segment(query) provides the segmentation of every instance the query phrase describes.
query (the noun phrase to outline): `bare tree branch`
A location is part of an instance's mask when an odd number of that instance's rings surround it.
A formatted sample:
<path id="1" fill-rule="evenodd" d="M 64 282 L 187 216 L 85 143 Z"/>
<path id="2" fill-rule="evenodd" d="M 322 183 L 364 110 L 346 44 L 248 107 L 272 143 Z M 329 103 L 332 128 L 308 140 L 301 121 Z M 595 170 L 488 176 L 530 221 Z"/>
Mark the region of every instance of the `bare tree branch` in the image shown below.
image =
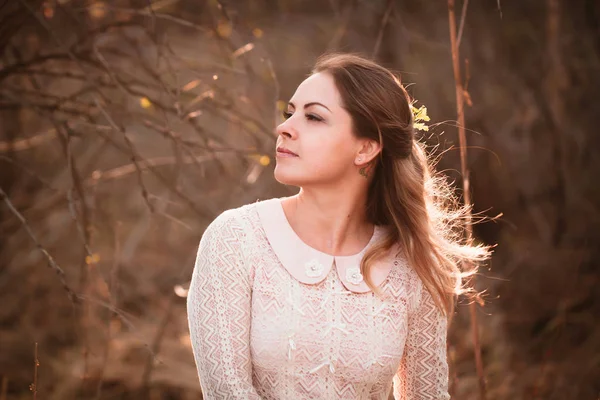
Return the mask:
<path id="1" fill-rule="evenodd" d="M 20 222 L 22 226 L 37 248 L 44 256 L 47 259 L 48 265 L 57 275 L 70 300 L 71 300 L 74 305 L 77 301 L 77 297 L 74 292 L 65 280 L 65 275 L 64 271 L 56 262 L 50 254 L 41 244 L 25 219 L 22 215 L 13 205 L 5 191 L 0 186 L 0 198 L 8 207 L 11 212 Z"/>

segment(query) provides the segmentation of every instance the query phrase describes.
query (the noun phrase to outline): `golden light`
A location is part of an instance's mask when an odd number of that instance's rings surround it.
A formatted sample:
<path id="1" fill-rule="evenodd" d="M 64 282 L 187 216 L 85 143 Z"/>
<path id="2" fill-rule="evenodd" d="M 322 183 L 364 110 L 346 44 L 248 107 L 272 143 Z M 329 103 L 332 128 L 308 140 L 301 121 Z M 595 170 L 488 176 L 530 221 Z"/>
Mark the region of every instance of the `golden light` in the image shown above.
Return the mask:
<path id="1" fill-rule="evenodd" d="M 267 166 L 269 165 L 271 161 L 269 156 L 265 155 L 264 155 L 260 157 L 259 162 L 262 166 Z"/>
<path id="2" fill-rule="evenodd" d="M 285 118 L 283 114 L 283 113 L 287 108 L 287 102 L 280 100 L 279 99 L 276 103 L 276 108 L 279 112 L 277 113 L 277 117 L 278 123 L 282 123 Z"/>
<path id="3" fill-rule="evenodd" d="M 150 0 L 148 6 L 144 8 L 144 11 L 159 11 L 166 12 L 171 10 L 172 11 L 175 7 L 175 3 L 176 3 L 180 0 L 157 0 L 152 2 Z"/>
<path id="4" fill-rule="evenodd" d="M 254 44 L 252 43 L 247 43 L 247 44 L 239 48 L 235 51 L 233 52 L 232 57 L 232 58 L 236 58 L 254 49 Z"/>
<path id="5" fill-rule="evenodd" d="M 90 5 L 88 9 L 88 13 L 91 18 L 95 19 L 99 19 L 104 18 L 107 12 L 107 8 L 106 5 L 104 1 L 97 1 Z"/>
<path id="6" fill-rule="evenodd" d="M 218 74 L 217 76 L 216 74 L 212 76 L 213 81 L 214 80 L 218 80 Z"/>
<path id="7" fill-rule="evenodd" d="M 285 111 L 283 110 L 287 107 L 287 103 L 286 102 L 282 100 L 278 100 L 276 103 L 276 108 L 280 111 Z"/>
<path id="8" fill-rule="evenodd" d="M 50 3 L 48 2 L 44 2 L 43 7 L 43 14 L 46 19 L 50 19 L 53 18 L 54 14 L 54 9 Z"/>
<path id="9" fill-rule="evenodd" d="M 260 38 L 262 37 L 264 33 L 262 29 L 258 28 L 254 28 L 252 32 L 253 34 L 256 38 Z"/>
<path id="10" fill-rule="evenodd" d="M 214 98 L 214 92 L 211 88 L 202 93 L 197 96 L 187 104 L 188 108 L 197 103 L 207 98 L 212 99 Z"/>
<path id="11" fill-rule="evenodd" d="M 220 20 L 217 25 L 216 29 L 219 36 L 223 38 L 228 38 L 231 36 L 232 30 L 232 26 L 230 22 L 226 20 Z"/>
<path id="12" fill-rule="evenodd" d="M 174 291 L 177 296 L 182 298 L 186 298 L 188 294 L 189 290 L 185 288 L 181 285 L 175 285 L 174 287 Z"/>
<path id="13" fill-rule="evenodd" d="M 198 110 L 191 112 L 186 115 L 185 118 L 190 119 L 197 117 L 203 114 L 202 110 Z"/>
<path id="14" fill-rule="evenodd" d="M 192 348 L 191 343 L 191 339 L 189 334 L 184 334 L 180 336 L 179 339 L 180 344 L 188 348 Z"/>
<path id="15" fill-rule="evenodd" d="M 199 85 L 201 81 L 198 79 L 191 81 L 182 87 L 182 91 L 187 91 L 191 90 L 195 88 Z"/>
<path id="16" fill-rule="evenodd" d="M 100 261 L 100 257 L 98 253 L 93 253 L 93 254 L 86 256 L 85 260 L 86 264 L 88 264 L 89 265 L 98 263 Z"/>
<path id="17" fill-rule="evenodd" d="M 97 180 L 101 179 L 102 175 L 102 171 L 98 170 L 94 170 L 91 175 L 91 177 L 93 180 Z"/>
<path id="18" fill-rule="evenodd" d="M 260 129 L 258 125 L 253 121 L 248 120 L 244 120 L 243 123 L 243 125 L 249 132 L 254 133 L 260 132 Z"/>
<path id="19" fill-rule="evenodd" d="M 256 164 L 250 165 L 250 169 L 246 178 L 247 183 L 252 184 L 254 184 L 257 180 L 263 170 L 263 168 Z"/>
<path id="20" fill-rule="evenodd" d="M 142 97 L 141 99 L 140 97 L 140 106 L 145 109 L 147 109 L 151 107 L 152 106 L 152 102 L 146 97 Z"/>

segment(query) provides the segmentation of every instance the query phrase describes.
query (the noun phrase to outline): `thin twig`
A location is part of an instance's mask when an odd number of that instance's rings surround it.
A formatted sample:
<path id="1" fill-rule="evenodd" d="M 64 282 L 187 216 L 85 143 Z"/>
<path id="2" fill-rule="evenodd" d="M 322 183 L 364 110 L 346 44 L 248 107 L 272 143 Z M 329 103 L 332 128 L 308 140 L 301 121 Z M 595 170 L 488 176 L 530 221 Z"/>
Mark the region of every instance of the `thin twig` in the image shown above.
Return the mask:
<path id="1" fill-rule="evenodd" d="M 386 27 L 393 7 L 394 1 L 392 0 L 388 0 L 387 5 L 380 27 L 374 48 L 372 54 L 372 58 L 375 58 L 378 54 L 381 43 L 383 36 L 384 31 Z"/>
<path id="2" fill-rule="evenodd" d="M 159 354 L 162 341 L 172 316 L 173 309 L 176 303 L 175 300 L 178 298 L 172 294 L 169 298 L 166 310 L 158 325 L 158 329 L 151 345 L 151 349 L 152 353 L 148 356 L 142 375 L 142 383 L 141 385 L 142 393 L 147 394 L 156 356 Z"/>
<path id="3" fill-rule="evenodd" d="M 198 207 L 195 202 L 184 194 L 174 185 L 168 179 L 164 177 L 154 168 L 150 166 L 147 166 L 147 169 L 164 185 L 174 193 L 181 199 L 185 201 L 191 209 L 197 214 L 203 217 L 209 218 L 213 218 L 213 216 Z M 130 153 L 122 146 L 107 135 L 102 132 L 102 130 L 96 131 L 108 142 L 116 149 L 125 154 L 130 156 Z"/>
<path id="4" fill-rule="evenodd" d="M 135 337 L 139 340 L 151 355 L 156 358 L 155 354 L 152 350 L 149 344 L 144 341 L 139 335 L 135 333 L 135 326 L 132 321 L 134 317 L 125 311 L 104 301 L 87 296 L 82 295 L 78 295 L 77 298 L 81 301 L 85 301 L 96 304 L 114 313 L 114 315 L 118 316 L 120 321 L 121 321 L 126 325 L 133 335 Z"/>
<path id="5" fill-rule="evenodd" d="M 327 45 L 327 49 L 336 49 L 341 41 L 347 30 L 348 25 L 353 12 L 356 6 L 354 1 L 347 2 L 340 19 L 342 20 L 338 25 L 332 37 Z"/>
<path id="6" fill-rule="evenodd" d="M 89 229 L 90 213 L 86 203 L 86 197 L 82 180 L 77 168 L 75 158 L 72 151 L 71 144 L 71 135 L 65 123 L 60 131 L 61 135 L 59 137 L 63 145 L 63 149 L 66 156 L 71 179 L 72 186 L 67 193 L 70 214 L 76 226 L 84 247 L 85 255 L 81 267 L 82 273 L 80 279 L 80 286 L 79 290 L 83 292 L 83 286 L 85 285 L 87 277 L 85 257 L 92 257 L 92 252 L 89 243 Z M 81 211 L 81 220 L 79 217 L 73 194 L 74 189 L 79 199 Z"/>
<path id="7" fill-rule="evenodd" d="M 463 181 L 463 198 L 465 206 L 469 209 L 465 219 L 466 233 L 468 243 L 472 242 L 472 234 L 471 201 L 469 171 L 467 164 L 467 143 L 465 129 L 464 102 L 465 104 L 464 90 L 461 77 L 456 27 L 455 6 L 455 0 L 448 0 L 448 10 L 451 47 L 455 86 L 460 153 L 461 167 L 461 173 Z M 477 320 L 477 303 L 473 302 L 469 304 L 472 339 L 474 346 L 474 354 L 479 384 L 480 396 L 480 400 L 486 400 L 486 385 L 481 352 L 481 346 L 479 340 L 479 332 Z M 471 284 L 475 277 L 471 277 Z"/>
<path id="8" fill-rule="evenodd" d="M 274 109 L 274 115 L 273 126 L 279 125 L 280 112 L 277 107 L 277 101 L 279 100 L 280 92 L 280 85 L 278 81 L 277 75 L 273 66 L 273 64 L 270 58 L 266 58 L 265 62 L 266 62 L 274 87 L 273 103 Z"/>
<path id="9" fill-rule="evenodd" d="M 42 133 L 36 134 L 30 137 L 18 140 L 12 141 L 0 141 L 0 153 L 12 153 L 18 151 L 22 151 L 27 150 L 45 143 L 56 138 L 57 136 L 56 129 L 52 128 Z"/>
<path id="10" fill-rule="evenodd" d="M 15 166 L 19 168 L 31 177 L 39 181 L 43 185 L 47 188 L 55 192 L 60 192 L 61 190 L 53 186 L 53 184 L 48 181 L 44 178 L 40 176 L 28 167 L 20 163 L 9 157 L 0 154 L 0 159 Z"/>
<path id="11" fill-rule="evenodd" d="M 95 99 L 97 105 L 102 113 L 114 130 L 121 133 L 128 147 L 131 152 L 131 159 L 136 169 L 137 174 L 138 182 L 141 188 L 142 195 L 149 210 L 152 214 L 154 212 L 154 208 L 148 197 L 148 191 L 144 183 L 141 170 L 139 163 L 142 158 L 138 156 L 135 148 L 125 129 L 117 124 L 116 123 L 104 108 L 100 106 L 98 99 Z"/>
<path id="12" fill-rule="evenodd" d="M 120 256 L 121 252 L 120 243 L 121 222 L 117 222 L 114 227 L 114 242 L 113 261 L 110 272 L 108 288 L 109 296 L 109 303 L 112 309 L 116 309 L 118 302 L 118 276 L 120 264 Z M 106 324 L 107 334 L 105 347 L 104 349 L 96 393 L 95 400 L 99 400 L 101 398 L 104 375 L 109 356 L 112 337 L 112 324 L 113 318 L 116 314 L 111 311 L 107 319 Z"/>
<path id="13" fill-rule="evenodd" d="M 0 186 L 0 200 L 3 200 L 13 214 L 18 219 L 25 230 L 36 246 L 42 253 L 48 261 L 48 265 L 58 275 L 62 285 L 73 304 L 78 303 L 75 293 L 66 282 L 64 270 L 58 265 L 49 253 L 40 243 L 34 234 L 26 220 L 18 210 L 13 205 L 5 191 Z"/>
<path id="14" fill-rule="evenodd" d="M 83 292 L 87 274 L 87 267 L 86 258 L 92 256 L 89 244 L 89 234 L 86 228 L 89 224 L 89 214 L 85 199 L 85 195 L 81 178 L 79 175 L 73 154 L 71 150 L 71 131 L 67 123 L 57 120 L 52 113 L 44 113 L 55 129 L 58 133 L 67 159 L 68 167 L 72 180 L 72 187 L 68 190 L 67 195 L 70 213 L 79 233 L 83 243 L 85 254 L 82 258 L 80 267 L 81 273 L 79 290 Z M 30 84 L 36 91 L 41 92 L 42 88 L 38 81 L 36 76 L 28 76 Z M 78 217 L 77 209 L 73 195 L 73 188 L 76 191 L 81 202 L 81 221 Z M 15 49 L 14 54 L 17 59 L 21 62 L 21 54 Z M 87 356 L 84 365 L 84 372 L 87 368 Z"/>
<path id="15" fill-rule="evenodd" d="M 164 314 L 159 324 L 159 327 L 153 340 L 152 349 L 157 356 L 160 351 L 160 347 L 172 316 L 173 310 L 176 305 L 177 297 L 171 294 Z M 142 377 L 142 394 L 146 396 L 154 365 L 154 361 L 150 356 L 147 360 Z M 179 280 L 183 279 L 187 270 L 184 263 L 179 270 L 178 279 Z"/>
<path id="16" fill-rule="evenodd" d="M 194 29 L 200 32 L 205 33 L 209 30 L 208 29 L 192 22 L 179 18 L 173 16 L 168 14 L 152 12 L 148 11 L 148 8 L 140 9 L 123 8 L 119 7 L 115 7 L 108 5 L 104 5 L 104 7 L 110 10 L 142 16 L 151 17 L 158 19 L 163 19 L 185 27 Z M 86 7 L 81 10 L 87 10 L 88 7 Z"/>
<path id="17" fill-rule="evenodd" d="M 70 214 L 76 226 L 83 243 L 84 250 L 84 254 L 81 260 L 80 271 L 81 272 L 80 279 L 79 291 L 85 293 L 87 289 L 89 264 L 86 260 L 91 259 L 92 255 L 89 243 L 90 237 L 88 228 L 90 219 L 83 186 L 72 151 L 71 144 L 71 132 L 67 123 L 58 121 L 51 112 L 47 116 L 59 135 L 67 159 L 68 167 L 72 180 L 72 186 L 67 192 Z M 83 342 L 84 365 L 83 367 L 82 382 L 87 378 L 89 347 L 87 332 L 85 331 L 86 325 L 86 320 L 90 311 L 90 305 L 86 303 L 80 311 L 82 312 L 81 318 L 82 324 L 77 326 L 78 330 Z M 41 91 L 41 87 L 34 75 L 29 76 L 30 83 L 36 90 Z M 73 194 L 74 189 L 80 199 L 81 219 L 79 217 Z M 20 60 L 20 55 L 15 51 L 16 55 Z"/>
<path id="18" fill-rule="evenodd" d="M 126 327 L 133 332 L 135 330 L 135 326 L 132 320 L 133 320 L 134 316 L 124 310 L 112 305 L 108 302 L 85 295 L 77 295 L 77 298 L 82 302 L 86 301 L 95 304 L 113 312 L 117 316 L 119 317 L 120 321 L 124 323 Z"/>
<path id="19" fill-rule="evenodd" d="M 86 181 L 86 185 L 90 186 L 97 185 L 99 182 L 117 179 L 136 172 L 138 167 L 142 171 L 148 170 L 152 167 L 166 166 L 175 165 L 177 161 L 176 157 L 168 156 L 167 156 L 141 160 L 137 168 L 134 164 L 128 164 L 113 168 L 109 170 L 101 171 L 95 171 L 94 176 Z M 194 156 L 182 157 L 181 162 L 184 164 L 194 164 L 199 165 L 199 163 L 214 160 L 216 156 L 208 155 L 199 156 L 195 154 Z M 149 193 L 148 197 L 152 197 Z"/>
<path id="20" fill-rule="evenodd" d="M 8 377 L 5 375 L 3 375 L 2 378 L 2 383 L 0 389 L 0 400 L 5 400 L 7 399 L 8 383 Z"/>
<path id="21" fill-rule="evenodd" d="M 62 53 L 52 53 L 54 54 L 49 54 L 32 59 L 25 62 L 21 62 L 13 64 L 3 67 L 0 71 L 0 81 L 11 76 L 16 73 L 23 68 L 45 63 L 46 61 L 50 61 L 65 60 L 70 59 L 69 55 Z M 84 55 L 81 53 L 77 53 L 79 56 Z"/>
<path id="22" fill-rule="evenodd" d="M 129 138 L 124 128 L 118 126 L 99 101 L 98 96 L 94 96 L 93 100 L 100 111 L 114 129 L 123 134 L 124 139 L 131 151 L 131 158 L 137 168 L 137 161 L 138 157 L 132 142 Z M 67 53 L 74 63 L 78 66 L 81 71 L 86 71 L 70 49 L 65 46 L 57 36 L 54 31 L 49 28 L 43 19 L 39 18 L 31 8 L 22 0 L 19 1 L 28 8 L 31 13 L 35 16 L 38 21 L 49 33 L 60 47 L 64 48 Z M 150 211 L 153 212 L 153 207 L 148 198 L 148 193 L 143 181 L 141 173 L 138 167 L 138 180 L 142 190 L 142 195 Z M 103 100 L 107 100 L 103 92 L 85 75 L 86 79 L 95 90 L 95 91 Z M 113 80 L 117 80 L 110 74 L 111 70 L 107 68 L 107 71 Z"/>
<path id="23" fill-rule="evenodd" d="M 38 354 L 38 342 L 35 342 L 34 359 L 34 373 L 33 382 L 31 386 L 31 389 L 33 393 L 33 399 L 35 400 L 37 399 L 38 379 L 38 369 L 39 365 Z"/>
<path id="24" fill-rule="evenodd" d="M 464 25 L 465 25 L 466 16 L 469 0 L 464 0 L 462 8 L 460 24 L 459 23 L 459 28 L 456 41 L 457 41 L 457 48 L 460 48 L 461 39 L 463 34 Z"/>

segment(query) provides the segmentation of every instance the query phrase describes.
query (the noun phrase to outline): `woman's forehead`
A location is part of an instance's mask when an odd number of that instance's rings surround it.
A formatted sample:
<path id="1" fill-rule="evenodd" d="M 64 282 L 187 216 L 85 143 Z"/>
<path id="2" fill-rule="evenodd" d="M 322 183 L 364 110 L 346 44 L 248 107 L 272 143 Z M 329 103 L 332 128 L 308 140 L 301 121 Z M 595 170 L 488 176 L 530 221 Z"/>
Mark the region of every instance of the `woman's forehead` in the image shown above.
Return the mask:
<path id="1" fill-rule="evenodd" d="M 317 102 L 322 103 L 332 111 L 336 108 L 341 108 L 341 98 L 339 92 L 336 87 L 333 77 L 329 74 L 323 73 L 316 73 L 305 79 L 298 87 L 296 91 L 290 100 L 297 108 L 302 108 L 306 103 Z"/>

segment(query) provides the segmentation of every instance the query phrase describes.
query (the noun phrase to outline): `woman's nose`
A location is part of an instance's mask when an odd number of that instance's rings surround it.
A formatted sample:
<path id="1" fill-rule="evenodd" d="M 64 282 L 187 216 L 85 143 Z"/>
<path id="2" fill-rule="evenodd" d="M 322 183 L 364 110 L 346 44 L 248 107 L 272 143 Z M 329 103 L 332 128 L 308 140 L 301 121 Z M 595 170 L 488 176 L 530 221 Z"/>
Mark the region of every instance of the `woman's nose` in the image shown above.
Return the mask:
<path id="1" fill-rule="evenodd" d="M 292 125 L 290 119 L 288 119 L 279 125 L 278 125 L 276 129 L 277 134 L 281 136 L 284 136 L 291 139 L 296 137 L 297 133 L 295 129 Z"/>

